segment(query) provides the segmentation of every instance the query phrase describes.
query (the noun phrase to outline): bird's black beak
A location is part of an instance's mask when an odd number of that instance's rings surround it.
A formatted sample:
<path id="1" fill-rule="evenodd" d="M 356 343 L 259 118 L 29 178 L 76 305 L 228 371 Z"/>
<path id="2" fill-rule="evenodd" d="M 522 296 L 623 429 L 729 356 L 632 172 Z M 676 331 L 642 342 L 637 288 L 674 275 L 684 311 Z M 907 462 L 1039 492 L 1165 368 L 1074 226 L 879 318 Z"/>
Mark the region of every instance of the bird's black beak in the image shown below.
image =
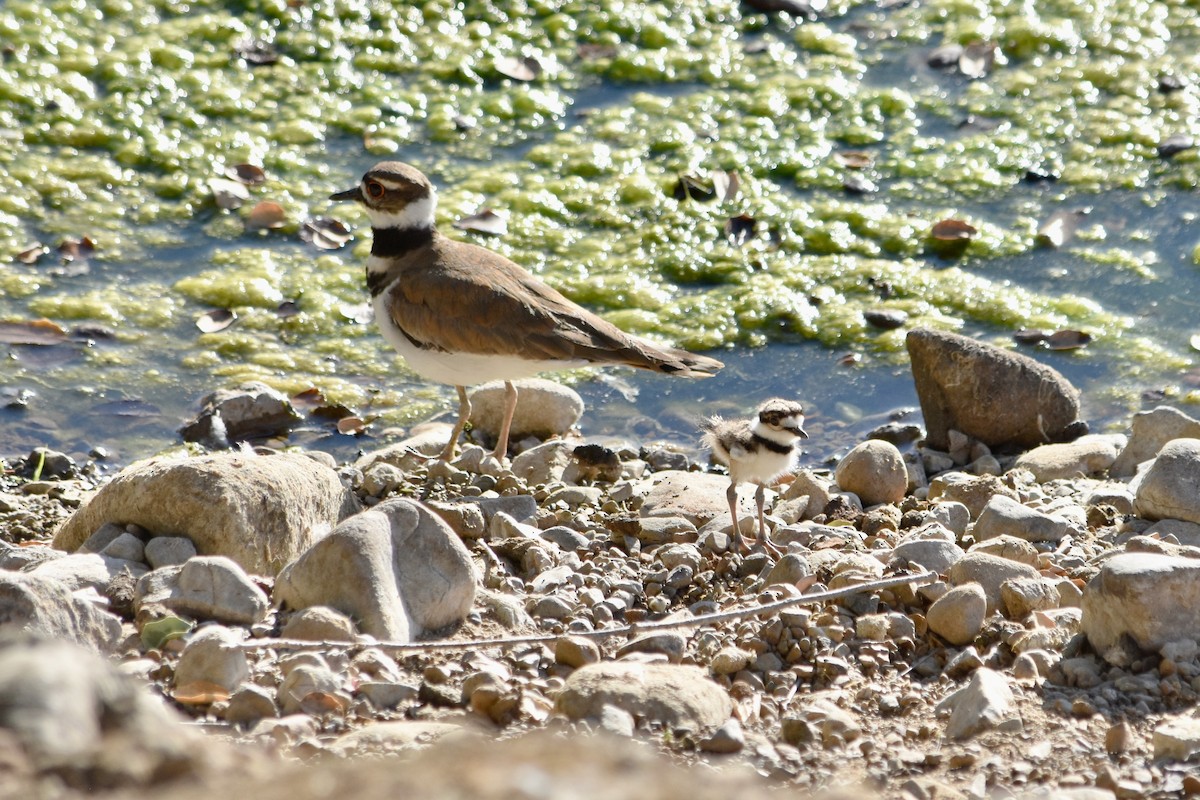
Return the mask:
<path id="1" fill-rule="evenodd" d="M 347 201 L 351 201 L 362 202 L 362 194 L 359 186 L 353 188 L 335 193 L 329 196 L 330 200 L 342 202 Z"/>
<path id="2" fill-rule="evenodd" d="M 788 431 L 799 437 L 807 439 L 809 437 L 806 431 L 799 425 L 795 425 L 787 428 Z"/>

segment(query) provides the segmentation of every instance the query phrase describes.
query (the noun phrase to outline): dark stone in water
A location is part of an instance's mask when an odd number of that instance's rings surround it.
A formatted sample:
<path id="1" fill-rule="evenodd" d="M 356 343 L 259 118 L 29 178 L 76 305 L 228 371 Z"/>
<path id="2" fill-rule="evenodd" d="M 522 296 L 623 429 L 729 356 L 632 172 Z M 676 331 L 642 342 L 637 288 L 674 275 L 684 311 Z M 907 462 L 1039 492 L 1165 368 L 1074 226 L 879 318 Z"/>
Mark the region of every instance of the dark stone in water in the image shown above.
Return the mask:
<path id="1" fill-rule="evenodd" d="M 956 430 L 993 448 L 1005 445 L 1026 448 L 1049 442 L 1070 441 L 1088 430 L 1086 424 L 1079 420 L 1079 391 L 1057 371 L 1029 357 L 951 333 L 920 329 L 909 332 L 906 339 L 915 384 L 926 425 L 926 442 L 935 449 L 949 450 L 949 430 Z"/>

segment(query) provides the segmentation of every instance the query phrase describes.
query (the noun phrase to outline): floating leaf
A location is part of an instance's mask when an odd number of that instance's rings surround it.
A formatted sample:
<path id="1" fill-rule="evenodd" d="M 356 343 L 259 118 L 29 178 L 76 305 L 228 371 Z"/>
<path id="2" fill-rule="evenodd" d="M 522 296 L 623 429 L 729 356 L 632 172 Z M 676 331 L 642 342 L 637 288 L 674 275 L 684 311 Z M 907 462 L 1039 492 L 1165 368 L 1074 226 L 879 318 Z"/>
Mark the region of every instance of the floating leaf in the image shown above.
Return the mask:
<path id="1" fill-rule="evenodd" d="M 325 217 L 319 217 L 305 222 L 300 231 L 300 237 L 303 241 L 310 242 L 319 249 L 334 250 L 342 248 L 353 238 L 350 228 L 344 223 L 336 219 Z"/>
<path id="2" fill-rule="evenodd" d="M 1093 337 L 1085 332 L 1074 330 L 1060 330 L 1046 337 L 1044 343 L 1047 348 L 1053 350 L 1068 350 L 1081 348 L 1093 341 Z"/>
<path id="3" fill-rule="evenodd" d="M 908 314 L 902 310 L 894 309 L 875 309 L 862 312 L 866 323 L 882 330 L 891 330 L 901 328 L 908 320 Z"/>
<path id="4" fill-rule="evenodd" d="M 250 196 L 246 185 L 238 181 L 219 178 L 214 178 L 209 180 L 208 184 L 216 204 L 219 208 L 230 210 L 239 208 L 249 200 Z"/>
<path id="5" fill-rule="evenodd" d="M 266 181 L 266 174 L 262 167 L 247 163 L 226 167 L 225 173 L 226 177 L 246 185 L 253 186 L 260 185 Z"/>
<path id="6" fill-rule="evenodd" d="M 361 435 L 366 429 L 367 423 L 359 417 L 353 416 L 347 416 L 337 420 L 336 427 L 338 433 L 345 435 Z"/>
<path id="7" fill-rule="evenodd" d="M 1178 91 L 1186 87 L 1188 84 L 1186 77 L 1171 73 L 1161 75 L 1158 79 L 1158 88 L 1161 93 L 1168 93 Z"/>
<path id="8" fill-rule="evenodd" d="M 977 229 L 964 221 L 956 219 L 946 219 L 938 222 L 932 228 L 930 234 L 932 238 L 943 241 L 953 241 L 970 240 L 978 233 Z"/>
<path id="9" fill-rule="evenodd" d="M 230 690 L 218 684 L 209 681 L 197 680 L 176 688 L 172 695 L 173 699 L 184 705 L 209 705 L 213 703 L 227 701 L 230 697 Z"/>
<path id="10" fill-rule="evenodd" d="M 749 215 L 743 214 L 727 219 L 724 225 L 724 233 L 728 240 L 736 246 L 741 246 L 755 237 L 756 220 Z"/>
<path id="11" fill-rule="evenodd" d="M 68 339 L 66 330 L 50 320 L 42 319 L 29 321 L 0 322 L 0 343 L 6 344 L 46 346 L 60 344 Z"/>
<path id="12" fill-rule="evenodd" d="M 489 208 L 484 208 L 475 214 L 458 220 L 453 223 L 453 227 L 464 230 L 473 231 L 493 235 L 503 235 L 507 233 L 507 218 Z"/>
<path id="13" fill-rule="evenodd" d="M 862 195 L 871 194 L 879 190 L 876 184 L 861 174 L 855 173 L 847 176 L 843 181 L 843 186 L 844 190 L 852 194 Z"/>
<path id="14" fill-rule="evenodd" d="M 281 319 L 286 319 L 300 314 L 301 310 L 297 301 L 287 300 L 282 302 L 277 306 L 276 313 Z"/>
<path id="15" fill-rule="evenodd" d="M 242 40 L 235 45 L 235 54 L 252 66 L 263 66 L 276 63 L 279 57 L 278 53 L 271 43 L 261 40 Z"/>
<path id="16" fill-rule="evenodd" d="M 873 154 L 863 151 L 841 151 L 834 154 L 834 158 L 837 163 L 845 167 L 858 170 L 869 168 L 873 163 Z"/>
<path id="17" fill-rule="evenodd" d="M 1049 247 L 1058 248 L 1072 239 L 1078 227 L 1090 212 L 1090 208 L 1070 211 L 1061 210 L 1054 212 L 1040 228 L 1037 233 L 1037 239 L 1038 243 Z"/>
<path id="18" fill-rule="evenodd" d="M 681 175 L 672 190 L 673 197 L 677 200 L 689 199 L 698 202 L 710 202 L 717 199 L 724 201 L 733 199 L 738 193 L 740 186 L 740 175 L 735 171 L 712 170 L 706 178 L 689 174 Z"/>
<path id="19" fill-rule="evenodd" d="M 541 74 L 543 69 L 541 64 L 537 59 L 530 57 L 517 58 L 513 57 L 501 57 L 496 60 L 496 70 L 503 76 L 516 80 L 525 82 L 534 80 Z"/>
<path id="20" fill-rule="evenodd" d="M 960 45 L 956 43 L 950 43 L 939 46 L 929 53 L 925 62 L 932 68 L 939 69 L 953 67 L 957 66 L 962 56 L 964 48 Z"/>
<path id="21" fill-rule="evenodd" d="M 672 191 L 673 198 L 680 201 L 688 199 L 698 202 L 710 202 L 716 198 L 716 193 L 710 184 L 706 184 L 701 178 L 691 175 L 684 175 L 679 177 Z"/>
<path id="22" fill-rule="evenodd" d="M 578 57 L 584 61 L 591 61 L 612 58 L 616 56 L 619 52 L 616 46 L 611 44 L 589 43 L 582 43 L 577 46 L 576 51 Z"/>
<path id="23" fill-rule="evenodd" d="M 272 201 L 262 201 L 253 208 L 246 220 L 246 227 L 251 230 L 270 229 L 277 229 L 283 227 L 286 222 L 286 215 L 282 205 Z"/>
<path id="24" fill-rule="evenodd" d="M 1029 167 L 1022 178 L 1027 183 L 1052 182 L 1059 180 L 1061 167 L 1048 162 L 1044 162 L 1038 165 Z"/>
<path id="25" fill-rule="evenodd" d="M 718 199 L 724 202 L 731 200 L 737 196 L 740 186 L 740 177 L 736 170 L 724 171 L 714 170 L 711 175 L 714 190 Z"/>
<path id="26" fill-rule="evenodd" d="M 361 303 L 354 305 L 345 304 L 339 308 L 339 313 L 346 319 L 359 324 L 368 324 L 373 320 L 374 314 L 372 306 L 368 303 Z"/>
<path id="27" fill-rule="evenodd" d="M 323 394 L 317 387 L 312 387 L 292 396 L 290 400 L 293 406 L 300 410 L 305 408 L 310 409 L 315 407 L 324 403 L 325 399 Z"/>
<path id="28" fill-rule="evenodd" d="M 90 238 L 85 236 L 78 240 L 66 239 L 59 244 L 57 250 L 63 263 L 68 263 L 76 261 L 87 262 L 94 253 L 95 249 L 94 243 Z"/>
<path id="29" fill-rule="evenodd" d="M 990 72 L 994 65 L 998 48 L 994 42 L 975 41 L 964 47 L 958 65 L 960 72 L 967 77 L 975 79 L 984 77 Z"/>
<path id="30" fill-rule="evenodd" d="M 18 262 L 26 264 L 33 264 L 44 255 L 49 253 L 49 248 L 39 242 L 35 243 L 19 253 L 14 257 Z"/>
<path id="31" fill-rule="evenodd" d="M 173 639 L 181 638 L 193 628 L 193 623 L 175 616 L 169 616 L 146 623 L 141 627 L 140 638 L 144 649 L 161 649 L 164 644 Z"/>
<path id="32" fill-rule="evenodd" d="M 1040 344 L 1046 339 L 1049 334 L 1039 329 L 1020 329 L 1011 336 L 1016 343 L 1027 345 L 1035 345 Z"/>
<path id="33" fill-rule="evenodd" d="M 228 309 L 215 309 L 201 315 L 196 321 L 196 327 L 203 333 L 213 333 L 221 331 L 229 327 L 237 318 L 236 313 Z"/>
<path id="34" fill-rule="evenodd" d="M 1157 148 L 1157 152 L 1160 158 L 1171 158 L 1176 155 L 1187 150 L 1192 149 L 1196 146 L 1195 141 L 1190 135 L 1184 134 L 1174 134 L 1161 142 Z"/>
<path id="35" fill-rule="evenodd" d="M 839 366 L 846 367 L 856 366 L 862 362 L 863 358 L 860 353 L 851 352 L 842 355 L 837 359 L 837 363 Z"/>

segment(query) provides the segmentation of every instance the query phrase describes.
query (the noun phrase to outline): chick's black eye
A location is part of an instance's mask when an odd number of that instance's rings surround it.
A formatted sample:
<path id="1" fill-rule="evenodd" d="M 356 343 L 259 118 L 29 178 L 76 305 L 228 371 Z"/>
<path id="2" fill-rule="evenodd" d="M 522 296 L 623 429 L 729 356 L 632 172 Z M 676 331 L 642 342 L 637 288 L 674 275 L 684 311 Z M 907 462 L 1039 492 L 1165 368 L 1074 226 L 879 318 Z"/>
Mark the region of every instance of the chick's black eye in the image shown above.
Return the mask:
<path id="1" fill-rule="evenodd" d="M 383 185 L 376 181 L 367 181 L 365 185 L 367 193 L 371 198 L 379 198 L 383 196 L 385 192 Z"/>

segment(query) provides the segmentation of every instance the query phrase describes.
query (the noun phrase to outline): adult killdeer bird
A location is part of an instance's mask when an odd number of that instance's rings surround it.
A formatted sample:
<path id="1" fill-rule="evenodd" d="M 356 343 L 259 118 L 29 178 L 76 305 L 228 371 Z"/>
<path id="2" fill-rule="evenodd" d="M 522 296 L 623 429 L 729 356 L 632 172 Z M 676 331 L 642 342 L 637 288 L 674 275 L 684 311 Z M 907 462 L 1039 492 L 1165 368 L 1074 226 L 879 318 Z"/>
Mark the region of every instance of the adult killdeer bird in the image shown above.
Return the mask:
<path id="1" fill-rule="evenodd" d="M 775 398 L 766 401 L 758 409 L 756 419 L 726 421 L 719 417 L 713 417 L 701 423 L 703 439 L 716 460 L 728 467 L 731 481 L 727 494 L 733 529 L 734 550 L 741 550 L 742 544 L 737 514 L 737 485 L 743 481 L 758 484 L 755 496 L 758 514 L 758 543 L 769 549 L 774 549 L 766 537 L 764 516 L 765 486 L 793 469 L 800 452 L 799 439 L 809 437 L 803 428 L 804 419 L 802 406 L 796 402 Z"/>
<path id="2" fill-rule="evenodd" d="M 402 162 L 386 161 L 375 165 L 354 188 L 331 195 L 331 200 L 362 202 L 371 219 L 373 242 L 366 273 L 376 320 L 384 336 L 414 371 L 426 379 L 456 386 L 459 399 L 459 417 L 442 457 L 448 461 L 471 413 L 465 386 L 502 379 L 506 389 L 505 413 L 494 455 L 499 461 L 505 457 L 517 393 L 511 381 L 544 371 L 579 367 L 590 363 L 626 365 L 684 377 L 710 377 L 724 365 L 720 361 L 674 348 L 664 348 L 626 333 L 569 300 L 508 259 L 487 249 L 443 237 L 435 227 L 436 189 L 419 170 Z"/>

